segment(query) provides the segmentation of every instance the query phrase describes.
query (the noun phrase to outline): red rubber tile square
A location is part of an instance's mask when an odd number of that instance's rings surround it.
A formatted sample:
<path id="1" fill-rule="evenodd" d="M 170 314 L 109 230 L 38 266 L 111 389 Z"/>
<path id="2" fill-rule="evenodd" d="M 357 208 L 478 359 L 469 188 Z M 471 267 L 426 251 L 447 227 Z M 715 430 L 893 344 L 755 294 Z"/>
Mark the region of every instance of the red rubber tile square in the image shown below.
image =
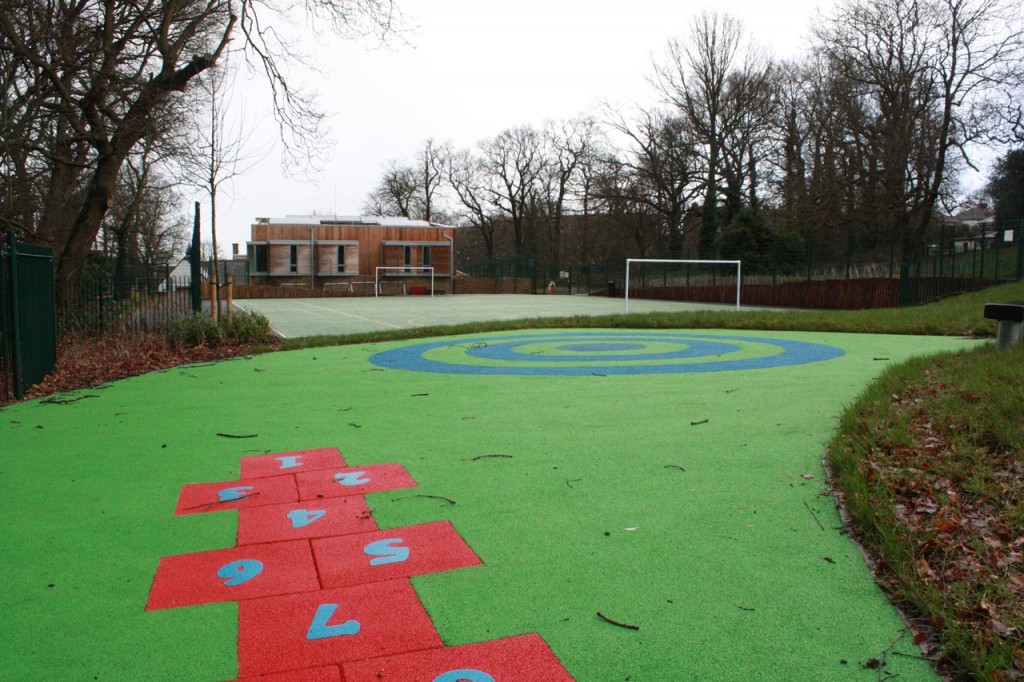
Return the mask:
<path id="1" fill-rule="evenodd" d="M 241 479 L 261 478 L 329 468 L 344 467 L 345 463 L 339 449 L 335 447 L 285 452 L 256 456 L 241 457 Z"/>
<path id="2" fill-rule="evenodd" d="M 538 634 L 529 634 L 499 640 L 348 663 L 342 666 L 344 682 L 378 682 L 382 680 L 440 682 L 571 682 L 575 679 L 568 673 L 543 639 Z"/>
<path id="3" fill-rule="evenodd" d="M 282 476 L 226 482 L 187 484 L 182 488 L 174 515 L 181 515 L 294 502 L 299 500 L 293 475 Z"/>
<path id="4" fill-rule="evenodd" d="M 307 500 L 355 495 L 362 495 L 374 492 L 418 486 L 402 465 L 395 463 L 341 468 L 295 474 L 301 500 Z"/>
<path id="5" fill-rule="evenodd" d="M 234 601 L 318 590 L 320 586 L 308 541 L 299 541 L 247 546 L 163 557 L 159 563 L 145 610 L 152 610 L 216 602 Z"/>
<path id="6" fill-rule="evenodd" d="M 442 642 L 408 580 L 398 580 L 316 592 L 239 602 L 238 660 L 240 677 L 316 667 L 425 649 L 442 647 Z"/>
<path id="7" fill-rule="evenodd" d="M 237 545 L 244 545 L 306 538 L 323 537 L 375 531 L 378 527 L 363 497 L 359 496 L 344 497 L 250 508 L 239 510 Z"/>
<path id="8" fill-rule="evenodd" d="M 479 565 L 481 561 L 448 521 L 436 522 L 362 534 L 316 539 L 311 542 L 321 581 L 325 589 L 394 579 Z"/>
<path id="9" fill-rule="evenodd" d="M 254 677 L 240 678 L 232 682 L 244 682 L 248 680 L 259 680 L 263 682 L 342 682 L 340 667 L 333 666 L 310 669 L 291 671 Z"/>

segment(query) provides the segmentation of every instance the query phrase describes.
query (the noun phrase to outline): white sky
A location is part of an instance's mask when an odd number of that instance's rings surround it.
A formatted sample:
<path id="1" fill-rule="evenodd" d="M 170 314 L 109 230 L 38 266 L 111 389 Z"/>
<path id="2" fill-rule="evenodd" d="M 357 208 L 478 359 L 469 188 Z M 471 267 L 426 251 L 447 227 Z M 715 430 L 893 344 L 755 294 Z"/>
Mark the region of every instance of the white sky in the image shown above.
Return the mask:
<path id="1" fill-rule="evenodd" d="M 669 38 L 686 38 L 691 17 L 708 8 L 741 18 L 749 37 L 782 58 L 800 56 L 818 7 L 829 7 L 831 0 L 720 0 L 712 6 L 673 0 L 400 0 L 408 24 L 417 27 L 407 38 L 411 44 L 380 48 L 368 41 L 333 41 L 328 45 L 305 44 L 325 73 L 295 74 L 319 94 L 322 107 L 328 114 L 332 140 L 326 140 L 330 159 L 323 172 L 311 179 L 290 179 L 282 172 L 279 149 L 274 149 L 251 170 L 222 190 L 218 202 L 218 238 L 222 253 L 230 253 L 231 243 L 240 243 L 243 252 L 254 217 L 312 213 L 358 215 L 388 160 L 410 161 L 428 138 L 466 148 L 509 127 L 596 113 L 600 102 L 654 101 L 647 79 L 652 73 L 652 59 L 661 60 Z M 277 132 L 265 97 L 241 75 L 236 84 L 236 99 L 243 100 L 254 146 L 272 141 Z M 209 200 L 198 194 L 188 199 L 202 201 L 203 241 L 209 241 Z"/>

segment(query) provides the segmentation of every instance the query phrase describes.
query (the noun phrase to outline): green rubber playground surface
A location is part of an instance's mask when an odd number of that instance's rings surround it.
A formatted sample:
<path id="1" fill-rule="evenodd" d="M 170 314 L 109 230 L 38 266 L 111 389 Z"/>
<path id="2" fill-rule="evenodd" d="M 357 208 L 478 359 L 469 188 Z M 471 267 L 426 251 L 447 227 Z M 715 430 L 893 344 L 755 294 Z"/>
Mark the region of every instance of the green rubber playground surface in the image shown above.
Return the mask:
<path id="1" fill-rule="evenodd" d="M 918 654 L 900 618 L 876 587 L 855 545 L 843 533 L 819 461 L 841 411 L 887 365 L 915 355 L 964 347 L 974 342 L 950 338 L 782 332 L 544 330 L 293 351 L 168 370 L 45 401 L 16 404 L 0 412 L 0 512 L 6 520 L 0 566 L 3 575 L 0 680 L 231 680 L 238 674 L 238 605 L 229 603 L 144 611 L 160 557 L 236 546 L 237 511 L 174 516 L 180 490 L 188 483 L 236 481 L 242 456 L 338 446 L 351 467 L 400 462 L 419 485 L 416 489 L 369 494 L 366 499 L 380 529 L 448 520 L 483 564 L 415 577 L 411 583 L 446 646 L 538 633 L 576 680 L 876 680 L 879 672 L 861 665 L 888 652 L 886 672 L 904 682 L 936 679 L 927 662 L 901 654 Z"/>
<path id="2" fill-rule="evenodd" d="M 540 317 L 570 317 L 576 315 L 604 315 L 625 313 L 626 305 L 623 299 L 594 296 L 500 295 L 474 295 L 461 294 L 454 296 L 399 296 L 293 299 L 248 299 L 235 302 L 242 308 L 262 313 L 269 318 L 276 333 L 284 338 L 330 334 L 339 335 L 471 322 L 496 321 Z M 629 303 L 629 312 L 678 312 L 690 310 L 736 309 L 732 306 L 665 301 L 633 299 Z"/>

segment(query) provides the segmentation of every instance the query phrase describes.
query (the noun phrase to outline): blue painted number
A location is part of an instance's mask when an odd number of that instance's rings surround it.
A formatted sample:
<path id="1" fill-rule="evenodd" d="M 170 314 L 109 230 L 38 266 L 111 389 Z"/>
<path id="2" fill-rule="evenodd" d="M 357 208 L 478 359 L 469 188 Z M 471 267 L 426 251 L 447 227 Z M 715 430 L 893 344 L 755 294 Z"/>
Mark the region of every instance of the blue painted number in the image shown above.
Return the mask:
<path id="1" fill-rule="evenodd" d="M 400 538 L 393 538 L 376 541 L 369 544 L 364 547 L 364 553 L 370 556 L 377 557 L 370 560 L 370 566 L 376 566 L 404 562 L 409 558 L 410 550 L 406 547 L 395 547 L 391 546 L 404 541 Z"/>
<path id="2" fill-rule="evenodd" d="M 358 472 L 342 473 L 335 474 L 334 478 L 336 482 L 343 486 L 356 486 L 371 482 L 371 478 L 363 478 L 365 471 L 356 471 Z"/>
<path id="3" fill-rule="evenodd" d="M 217 572 L 218 577 L 225 579 L 224 585 L 229 586 L 235 586 L 240 585 L 250 580 L 263 572 L 263 563 L 257 560 L 249 559 L 245 559 L 228 563 L 220 567 Z"/>
<path id="4" fill-rule="evenodd" d="M 434 678 L 433 682 L 495 682 L 495 678 L 487 673 L 474 669 L 459 669 L 446 672 Z"/>
<path id="5" fill-rule="evenodd" d="M 360 630 L 360 622 L 352 620 L 336 625 L 328 625 L 330 620 L 338 609 L 339 604 L 323 604 L 318 607 L 306 635 L 307 640 L 314 640 L 358 634 Z"/>
<path id="6" fill-rule="evenodd" d="M 287 516 L 291 521 L 293 528 L 300 528 L 308 525 L 324 517 L 327 511 L 323 510 L 314 510 L 297 509 L 288 512 Z"/>
<path id="7" fill-rule="evenodd" d="M 245 492 L 248 491 L 253 490 L 253 486 L 238 486 L 218 491 L 218 500 L 221 502 L 226 502 L 244 499 L 249 496 Z"/>
<path id="8" fill-rule="evenodd" d="M 298 467 L 302 465 L 300 460 L 302 456 L 284 456 L 275 458 L 275 459 L 281 463 L 280 469 L 285 469 Z"/>

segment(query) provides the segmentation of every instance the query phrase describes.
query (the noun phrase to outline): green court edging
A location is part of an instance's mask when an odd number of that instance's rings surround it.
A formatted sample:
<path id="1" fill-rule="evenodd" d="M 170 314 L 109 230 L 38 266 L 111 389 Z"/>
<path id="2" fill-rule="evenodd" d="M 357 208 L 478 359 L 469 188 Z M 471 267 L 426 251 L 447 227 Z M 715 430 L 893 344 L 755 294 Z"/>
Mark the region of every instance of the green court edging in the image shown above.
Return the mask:
<path id="1" fill-rule="evenodd" d="M 949 338 L 870 335 L 742 332 L 744 336 L 800 340 L 840 347 L 846 355 L 824 362 L 770 369 L 698 374 L 554 377 L 443 375 L 376 367 L 368 358 L 399 343 L 311 349 L 168 370 L 65 396 L 63 402 L 32 401 L 0 411 L 0 509 L 7 521 L 0 572 L 4 577 L 2 679 L 228 680 L 236 674 L 237 608 L 229 604 L 143 612 L 159 557 L 235 545 L 235 512 L 173 517 L 174 504 L 184 483 L 235 479 L 243 455 L 338 445 L 349 464 L 401 462 L 421 486 L 414 492 L 455 501 L 378 492 L 368 499 L 381 528 L 449 519 L 485 565 L 415 578 L 413 584 L 447 645 L 475 642 L 538 631 L 577 680 L 745 680 L 876 679 L 877 673 L 860 665 L 882 655 L 899 637 L 903 624 L 873 582 L 853 543 L 836 530 L 840 522 L 825 488 L 820 459 L 840 412 L 886 365 L 916 355 L 965 347 L 975 342 Z M 889 654 L 887 672 L 904 681 L 936 679 L 926 662 Z M 916 653 L 908 634 L 894 644 L 893 652 Z M 597 611 L 640 630 L 627 630 L 597 619 Z"/>

